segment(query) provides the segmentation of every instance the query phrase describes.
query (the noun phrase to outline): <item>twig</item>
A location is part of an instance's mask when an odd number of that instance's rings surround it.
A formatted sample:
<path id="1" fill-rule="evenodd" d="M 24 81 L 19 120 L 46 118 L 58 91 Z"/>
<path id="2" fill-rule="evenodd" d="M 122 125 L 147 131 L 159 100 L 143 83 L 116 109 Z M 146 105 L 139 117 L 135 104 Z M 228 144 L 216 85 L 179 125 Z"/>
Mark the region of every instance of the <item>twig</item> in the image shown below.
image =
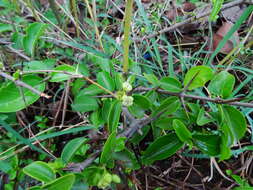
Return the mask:
<path id="1" fill-rule="evenodd" d="M 63 169 L 63 170 L 68 171 L 76 172 L 80 172 L 82 171 L 91 164 L 92 164 L 92 163 L 98 156 L 101 152 L 102 151 L 98 151 L 94 153 L 88 158 L 82 162 L 80 163 L 71 163 L 67 165 L 68 166 Z"/>
<path id="2" fill-rule="evenodd" d="M 143 87 L 139 87 L 135 89 L 134 88 L 134 92 L 144 92 L 152 90 L 156 90 L 159 93 L 164 94 L 181 97 L 185 98 L 189 98 L 199 100 L 216 103 L 217 104 L 225 104 L 237 106 L 248 107 L 253 108 L 253 103 L 251 103 L 237 102 L 238 98 L 233 99 L 229 99 L 213 98 L 205 97 L 201 96 L 193 95 L 182 93 L 170 92 L 165 90 L 159 89 L 147 88 Z"/>
<path id="3" fill-rule="evenodd" d="M 70 85 L 71 80 L 70 78 L 67 82 L 64 95 L 65 95 L 64 100 L 63 108 L 62 117 L 61 126 L 65 125 L 64 124 L 66 112 L 68 100 L 69 95 Z"/>
<path id="4" fill-rule="evenodd" d="M 126 130 L 117 136 L 118 137 L 126 137 L 128 139 L 132 137 L 135 132 L 139 130 L 143 127 L 147 125 L 161 116 L 164 112 L 163 110 L 162 112 L 161 112 L 156 115 L 152 117 L 151 116 L 142 118 L 143 119 L 135 119 Z"/>
<path id="5" fill-rule="evenodd" d="M 25 83 L 19 80 L 17 80 L 13 77 L 12 76 L 1 71 L 0 72 L 0 76 L 1 76 L 7 79 L 12 81 L 18 86 L 26 88 L 34 93 L 39 95 L 40 97 L 44 97 L 48 99 L 52 96 L 50 96 L 42 92 L 40 92 L 40 91 Z"/>
<path id="6" fill-rule="evenodd" d="M 191 17 L 179 23 L 177 23 L 171 26 L 161 30 L 153 34 L 146 36 L 142 38 L 139 38 L 133 39 L 134 41 L 139 42 L 148 39 L 153 38 L 157 36 L 166 32 L 169 32 L 174 30 L 182 26 L 192 22 L 199 19 L 207 16 L 210 15 L 210 14 L 212 10 L 205 12 L 201 14 L 194 16 Z M 224 5 L 223 6 L 221 9 L 221 11 L 235 6 L 244 3 L 248 3 L 247 1 L 243 0 L 237 0 L 232 2 L 231 2 Z"/>
<path id="7" fill-rule="evenodd" d="M 128 129 L 123 132 L 117 136 L 117 138 L 121 137 L 125 137 L 128 139 L 130 139 L 135 132 L 139 130 L 143 127 L 155 120 L 163 114 L 165 112 L 160 112 L 162 113 L 158 113 L 156 116 L 152 117 L 147 117 L 140 119 L 134 119 L 128 128 Z M 67 166 L 64 170 L 76 172 L 80 172 L 90 165 L 98 156 L 101 152 L 101 150 L 99 150 L 92 155 L 92 156 L 80 163 L 72 163 Z M 134 118 L 133 116 L 130 117 Z"/>

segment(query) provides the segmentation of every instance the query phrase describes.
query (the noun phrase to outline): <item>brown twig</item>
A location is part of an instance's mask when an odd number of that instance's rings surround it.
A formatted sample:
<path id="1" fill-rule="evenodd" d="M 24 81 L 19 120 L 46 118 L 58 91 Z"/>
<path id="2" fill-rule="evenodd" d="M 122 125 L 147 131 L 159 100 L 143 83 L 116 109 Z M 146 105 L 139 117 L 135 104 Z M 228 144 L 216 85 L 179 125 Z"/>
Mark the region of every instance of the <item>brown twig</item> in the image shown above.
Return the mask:
<path id="1" fill-rule="evenodd" d="M 20 80 L 16 80 L 15 78 L 10 75 L 5 73 L 2 71 L 0 71 L 0 76 L 1 76 L 7 79 L 12 81 L 18 86 L 26 88 L 36 94 L 40 96 L 40 97 L 44 97 L 48 99 L 52 96 L 50 96 L 42 92 L 40 92 L 40 91 L 25 83 Z"/>
<path id="2" fill-rule="evenodd" d="M 142 38 L 138 38 L 134 39 L 133 40 L 137 42 L 140 42 L 147 39 L 153 38 L 161 34 L 168 32 L 173 31 L 178 28 L 192 22 L 204 17 L 205 17 L 211 14 L 212 10 L 205 12 L 201 14 L 194 16 L 191 17 L 179 23 L 177 23 L 171 26 L 161 30 L 153 34 L 148 35 Z M 221 11 L 235 6 L 239 5 L 243 3 L 250 3 L 244 0 L 237 0 L 226 4 L 222 6 Z"/>
<path id="3" fill-rule="evenodd" d="M 70 78 L 67 82 L 64 95 L 65 95 L 64 100 L 63 108 L 62 117 L 61 126 L 65 125 L 64 124 L 66 112 L 69 95 L 69 93 L 71 80 Z"/>
<path id="4" fill-rule="evenodd" d="M 144 92 L 152 90 L 156 90 L 157 92 L 161 94 L 165 94 L 179 97 L 188 98 L 199 100 L 216 103 L 217 104 L 225 104 L 237 106 L 248 107 L 253 108 L 253 103 L 251 103 L 237 102 L 238 98 L 233 99 L 229 99 L 213 98 L 206 97 L 194 95 L 182 93 L 170 92 L 165 90 L 159 89 L 147 88 L 143 87 L 139 87 L 135 89 L 134 88 L 134 92 Z"/>

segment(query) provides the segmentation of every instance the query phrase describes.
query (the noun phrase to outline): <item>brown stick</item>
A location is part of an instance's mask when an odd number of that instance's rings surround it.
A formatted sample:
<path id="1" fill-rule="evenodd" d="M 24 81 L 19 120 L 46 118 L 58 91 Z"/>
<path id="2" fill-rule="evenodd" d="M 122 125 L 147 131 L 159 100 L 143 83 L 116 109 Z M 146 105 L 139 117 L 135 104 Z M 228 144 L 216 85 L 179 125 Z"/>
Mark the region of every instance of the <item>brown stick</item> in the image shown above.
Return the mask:
<path id="1" fill-rule="evenodd" d="M 184 98 L 189 98 L 199 100 L 216 103 L 217 104 L 225 104 L 237 106 L 248 107 L 253 108 L 253 103 L 247 103 L 235 101 L 239 99 L 235 98 L 236 99 L 230 99 L 212 98 L 207 97 L 192 95 L 183 93 L 179 93 L 171 92 L 164 90 L 160 89 L 148 88 L 143 87 L 139 87 L 135 89 L 134 88 L 134 92 L 144 92 L 152 90 L 156 90 L 158 93 L 172 95 L 172 96 L 176 96 Z"/>
<path id="2" fill-rule="evenodd" d="M 40 91 L 25 83 L 19 80 L 17 80 L 13 77 L 12 76 L 1 71 L 0 72 L 0 76 L 1 76 L 7 79 L 12 81 L 18 86 L 26 88 L 34 93 L 39 95 L 40 97 L 44 97 L 48 99 L 50 98 L 50 96 L 42 92 L 40 92 Z"/>

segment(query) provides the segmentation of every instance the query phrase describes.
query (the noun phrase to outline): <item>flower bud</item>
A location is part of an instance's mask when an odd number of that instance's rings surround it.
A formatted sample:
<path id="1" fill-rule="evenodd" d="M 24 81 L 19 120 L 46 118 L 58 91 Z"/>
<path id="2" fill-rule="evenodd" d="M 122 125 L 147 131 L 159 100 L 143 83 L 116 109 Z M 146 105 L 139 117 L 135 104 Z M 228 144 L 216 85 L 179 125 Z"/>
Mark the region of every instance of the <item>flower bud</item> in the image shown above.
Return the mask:
<path id="1" fill-rule="evenodd" d="M 131 106 L 133 103 L 133 97 L 131 96 L 124 95 L 122 98 L 122 104 L 125 106 Z"/>
<path id="2" fill-rule="evenodd" d="M 123 86 L 123 90 L 127 92 L 131 91 L 132 89 L 132 87 L 130 83 L 128 82 L 124 82 L 122 86 Z"/>

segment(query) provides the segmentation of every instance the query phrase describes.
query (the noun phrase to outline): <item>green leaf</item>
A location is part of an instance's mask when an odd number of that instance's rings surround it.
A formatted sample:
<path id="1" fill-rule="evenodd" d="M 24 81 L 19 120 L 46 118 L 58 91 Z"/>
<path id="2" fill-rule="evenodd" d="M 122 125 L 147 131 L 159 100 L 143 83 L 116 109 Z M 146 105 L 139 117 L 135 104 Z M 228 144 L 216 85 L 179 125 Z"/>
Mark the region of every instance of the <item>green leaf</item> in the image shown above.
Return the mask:
<path id="1" fill-rule="evenodd" d="M 117 100 L 112 104 L 112 106 L 110 108 L 109 115 L 107 123 L 108 123 L 109 131 L 111 133 L 115 131 L 117 131 L 117 129 L 119 121 L 122 108 L 122 104 L 121 101 Z"/>
<path id="2" fill-rule="evenodd" d="M 59 82 L 67 80 L 71 78 L 71 75 L 57 72 L 53 72 L 52 71 L 51 76 L 50 82 Z M 65 64 L 58 66 L 53 70 L 60 71 L 65 71 L 72 74 L 76 74 L 76 68 L 72 66 Z"/>
<path id="3" fill-rule="evenodd" d="M 234 140 L 233 135 L 232 135 L 230 130 L 228 126 L 224 125 L 221 128 L 223 132 L 222 136 L 221 137 L 221 143 L 220 147 L 221 151 L 220 156 L 220 160 L 225 160 L 230 158 L 232 154 L 230 147 L 232 144 Z"/>
<path id="4" fill-rule="evenodd" d="M 212 6 L 213 4 L 212 11 L 209 18 L 210 18 L 210 21 L 216 21 L 218 16 L 218 12 L 219 13 L 224 1 L 225 0 L 212 0 Z"/>
<path id="5" fill-rule="evenodd" d="M 8 83 L 1 85 L 0 92 L 0 112 L 15 112 L 21 110 L 25 108 L 39 99 L 40 97 L 39 95 L 35 94 L 26 88 L 17 87 L 14 82 L 8 82 Z M 41 83 L 42 79 L 39 77 L 35 75 L 27 75 L 22 78 L 23 82 L 42 92 L 45 90 L 45 83 Z M 19 93 L 23 92 L 23 96 Z M 25 97 L 25 103 L 24 101 L 23 97 L 24 99 Z"/>
<path id="6" fill-rule="evenodd" d="M 24 168 L 23 171 L 26 175 L 28 175 L 33 178 L 46 183 L 50 182 L 56 178 L 55 174 L 51 167 L 49 167 L 47 163 L 41 161 L 37 161 L 35 162 L 34 162 Z"/>
<path id="7" fill-rule="evenodd" d="M 136 170 L 140 168 L 140 165 L 139 165 L 137 160 L 134 154 L 134 153 L 127 149 L 122 150 L 121 152 L 117 152 L 113 153 L 113 159 L 118 160 L 120 160 L 121 163 L 124 167 L 129 168 L 133 170 Z"/>
<path id="8" fill-rule="evenodd" d="M 184 80 L 184 86 L 186 86 L 190 83 L 189 87 L 187 88 L 190 90 L 192 90 L 199 87 L 203 87 L 205 84 L 207 82 L 213 78 L 213 72 L 211 68 L 206 66 L 194 66 L 196 67 L 192 67 L 186 74 Z"/>
<path id="9" fill-rule="evenodd" d="M 8 31 L 12 31 L 13 29 L 12 25 L 10 24 L 8 24 L 0 23 L 0 33 L 7 32 Z"/>
<path id="10" fill-rule="evenodd" d="M 74 96 L 78 96 L 76 95 L 80 93 L 80 89 L 86 84 L 86 81 L 84 79 L 80 78 L 76 79 L 71 83 L 71 91 Z"/>
<path id="11" fill-rule="evenodd" d="M 166 98 L 161 104 L 152 114 L 152 116 L 156 116 L 158 114 L 162 112 L 164 112 L 164 115 L 166 115 L 170 114 L 174 112 L 179 108 L 180 104 L 179 99 L 176 97 L 168 97 L 170 98 Z"/>
<path id="12" fill-rule="evenodd" d="M 170 118 L 166 116 L 165 117 L 161 117 L 155 120 L 152 124 L 156 127 L 158 127 L 164 130 L 173 130 L 172 122 L 174 118 Z"/>
<path id="13" fill-rule="evenodd" d="M 25 52 L 29 55 L 33 57 L 34 55 L 34 51 L 37 43 L 39 39 L 43 34 L 47 26 L 48 25 L 41 23 L 35 22 L 31 24 L 26 28 L 26 34 L 24 38 L 23 39 L 23 44 Z"/>
<path id="14" fill-rule="evenodd" d="M 41 190 L 41 186 L 34 186 L 29 188 L 27 189 L 29 190 Z"/>
<path id="15" fill-rule="evenodd" d="M 78 149 L 87 141 L 87 139 L 83 137 L 79 137 L 81 138 L 77 138 L 73 139 L 66 144 L 61 154 L 61 158 L 64 163 L 69 163 Z"/>
<path id="16" fill-rule="evenodd" d="M 78 93 L 78 97 L 79 95 L 86 96 L 95 96 L 102 93 L 103 92 L 104 92 L 102 89 L 97 86 L 93 84 L 91 84 L 91 85 L 85 88 Z"/>
<path id="17" fill-rule="evenodd" d="M 97 78 L 98 83 L 102 86 L 110 91 L 113 91 L 115 89 L 115 85 L 114 81 L 108 72 L 105 71 L 103 72 L 98 73 Z"/>
<path id="18" fill-rule="evenodd" d="M 149 165 L 153 163 L 154 161 L 159 160 L 165 159 L 174 154 L 182 147 L 184 143 L 180 141 L 176 134 L 169 134 L 158 138 L 152 143 L 148 146 L 148 147 L 144 152 L 142 158 L 142 160 L 145 165 Z"/>
<path id="19" fill-rule="evenodd" d="M 144 76 L 148 81 L 149 82 L 154 85 L 154 87 L 160 86 L 159 85 L 160 83 L 156 76 L 153 74 L 148 74 L 144 73 Z"/>
<path id="20" fill-rule="evenodd" d="M 145 110 L 149 109 L 151 107 L 151 103 L 148 98 L 142 95 L 136 94 L 132 95 L 133 99 L 134 97 L 133 105 L 129 106 L 128 108 L 131 114 L 139 118 L 143 117 L 145 113 Z"/>
<path id="21" fill-rule="evenodd" d="M 178 92 L 182 91 L 182 87 L 180 82 L 176 79 L 171 77 L 164 77 L 160 80 L 160 84 L 161 88 L 170 92 Z"/>
<path id="22" fill-rule="evenodd" d="M 233 107 L 228 105 L 223 105 L 222 108 L 224 115 L 224 119 L 225 125 L 227 125 L 228 126 L 230 131 L 231 131 L 231 136 L 232 134 L 235 139 L 236 140 L 240 140 L 244 135 L 246 131 L 247 126 L 245 117 L 243 115 L 240 111 Z"/>
<path id="23" fill-rule="evenodd" d="M 59 178 L 58 178 L 51 182 L 42 186 L 42 189 L 47 190 L 71 190 L 73 185 L 75 181 L 75 175 L 73 174 L 68 174 L 63 176 Z"/>
<path id="24" fill-rule="evenodd" d="M 116 131 L 112 132 L 110 136 L 108 138 L 103 148 L 103 150 L 101 154 L 100 161 L 101 164 L 105 164 L 109 161 L 110 161 L 112 157 L 112 153 L 113 153 L 116 146 L 116 132 L 114 132 Z"/>
<path id="25" fill-rule="evenodd" d="M 205 116 L 205 112 L 204 108 L 201 108 L 199 111 L 197 119 L 197 124 L 200 126 L 202 126 L 208 123 L 213 121 L 214 120 L 206 117 Z"/>
<path id="26" fill-rule="evenodd" d="M 23 63 L 24 67 L 23 71 L 24 70 L 25 71 L 29 71 L 44 70 L 51 70 L 53 69 L 55 64 L 55 60 L 53 59 L 46 59 L 48 60 L 38 61 L 32 61 Z"/>
<path id="27" fill-rule="evenodd" d="M 73 110 L 81 112 L 85 112 L 94 111 L 98 109 L 98 104 L 96 98 L 93 98 L 89 96 L 80 94 L 81 95 L 76 96 L 72 105 L 71 105 Z"/>
<path id="28" fill-rule="evenodd" d="M 221 71 L 221 72 L 214 76 L 214 78 L 213 78 L 208 86 L 209 91 L 215 95 L 221 96 L 223 98 L 228 98 L 231 94 L 233 90 L 235 82 L 235 77 L 226 71 Z"/>
<path id="29" fill-rule="evenodd" d="M 216 156 L 220 154 L 220 148 L 221 140 L 220 136 L 216 135 L 198 134 L 196 134 L 192 136 L 192 138 L 194 143 L 202 152 L 211 156 Z"/>
<path id="30" fill-rule="evenodd" d="M 176 119 L 174 120 L 173 121 L 173 127 L 179 139 L 183 142 L 188 142 L 192 137 L 191 133 L 184 124 L 184 123 L 177 119 Z"/>
<path id="31" fill-rule="evenodd" d="M 106 172 L 105 168 L 103 167 L 92 166 L 87 168 L 83 171 L 83 175 L 85 179 L 90 186 L 94 186 L 98 185 L 99 182 L 103 176 Z"/>

